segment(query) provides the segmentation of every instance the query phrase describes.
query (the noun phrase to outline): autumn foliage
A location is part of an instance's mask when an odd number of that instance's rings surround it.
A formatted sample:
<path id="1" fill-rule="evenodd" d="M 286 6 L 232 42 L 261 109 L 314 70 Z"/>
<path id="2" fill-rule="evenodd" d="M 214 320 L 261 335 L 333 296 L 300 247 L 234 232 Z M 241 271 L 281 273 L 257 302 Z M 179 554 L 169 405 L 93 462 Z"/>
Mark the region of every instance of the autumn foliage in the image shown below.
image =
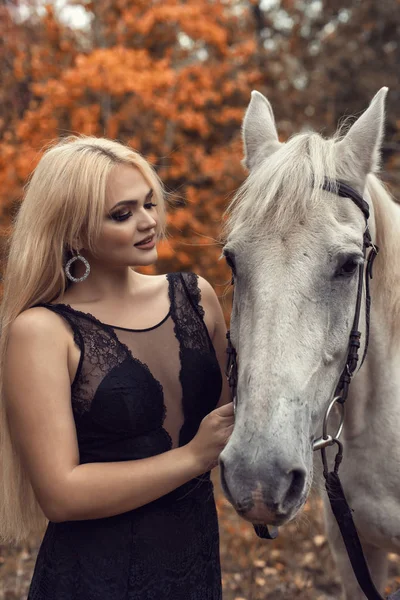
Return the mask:
<path id="1" fill-rule="evenodd" d="M 2 237 L 7 235 L 10 214 L 20 199 L 24 182 L 39 158 L 42 147 L 55 137 L 77 132 L 119 139 L 139 150 L 155 165 L 175 202 L 169 218 L 170 239 L 161 246 L 157 271 L 194 269 L 209 278 L 221 295 L 229 274 L 219 259 L 220 251 L 218 240 L 222 215 L 230 197 L 245 176 L 241 163 L 240 125 L 252 88 L 262 90 L 273 102 L 278 118 L 278 126 L 284 138 L 310 122 L 317 128 L 326 127 L 332 132 L 340 115 L 355 113 L 364 108 L 378 87 L 384 84 L 392 85 L 392 95 L 399 92 L 395 59 L 398 53 L 389 5 L 398 3 L 391 0 L 378 9 L 373 2 L 357 3 L 349 1 L 337 11 L 327 1 L 323 11 L 317 11 L 317 2 L 306 11 L 291 1 L 274 2 L 270 10 L 264 12 L 258 2 L 237 0 L 134 0 L 70 2 L 84 9 L 89 23 L 83 30 L 64 25 L 50 3 L 38 15 L 35 0 L 30 0 L 31 15 L 22 22 L 17 19 L 19 1 L 1 9 L 1 56 L 6 67 L 0 75 L 0 95 L 2 110 L 0 122 L 0 202 L 3 210 Z M 392 145 L 398 140 L 398 123 L 390 119 Z M 382 46 L 382 27 L 391 34 Z M 372 47 L 365 39 L 374 39 Z"/>

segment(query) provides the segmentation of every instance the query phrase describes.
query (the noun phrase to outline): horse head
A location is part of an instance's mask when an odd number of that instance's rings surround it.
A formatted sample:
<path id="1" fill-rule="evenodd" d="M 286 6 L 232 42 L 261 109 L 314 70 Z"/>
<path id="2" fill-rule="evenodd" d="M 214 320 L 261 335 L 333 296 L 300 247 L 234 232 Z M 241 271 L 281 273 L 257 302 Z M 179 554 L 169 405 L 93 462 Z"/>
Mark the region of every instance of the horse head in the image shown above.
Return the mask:
<path id="1" fill-rule="evenodd" d="M 280 525 L 292 519 L 305 502 L 312 482 L 313 466 L 313 443 L 320 434 L 324 416 L 334 394 L 346 363 L 358 292 L 360 265 L 364 265 L 365 215 L 351 199 L 337 195 L 325 182 L 342 182 L 363 196 L 368 174 L 378 170 L 384 119 L 384 104 L 387 88 L 381 88 L 368 108 L 345 134 L 339 133 L 327 140 L 312 132 L 298 134 L 283 144 L 279 141 L 271 105 L 262 94 L 254 91 L 243 122 L 244 162 L 250 173 L 227 210 L 226 241 L 223 252 L 232 269 L 234 281 L 234 300 L 231 321 L 231 338 L 238 355 L 237 399 L 234 431 L 220 458 L 222 486 L 228 498 L 239 513 L 251 522 Z M 360 318 L 361 353 L 365 344 L 364 298 Z M 374 239 L 374 222 L 372 213 L 370 227 Z"/>

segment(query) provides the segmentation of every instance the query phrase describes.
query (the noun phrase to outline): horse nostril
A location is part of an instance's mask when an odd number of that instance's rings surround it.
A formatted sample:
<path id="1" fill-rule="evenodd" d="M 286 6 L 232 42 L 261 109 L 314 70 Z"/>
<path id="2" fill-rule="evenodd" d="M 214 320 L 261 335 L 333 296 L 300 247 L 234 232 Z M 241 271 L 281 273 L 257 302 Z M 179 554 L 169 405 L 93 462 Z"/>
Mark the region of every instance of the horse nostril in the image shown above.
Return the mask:
<path id="1" fill-rule="evenodd" d="M 302 494 L 304 488 L 306 477 L 306 470 L 300 469 L 294 469 L 288 473 L 288 477 L 291 478 L 291 481 L 284 500 L 284 504 L 294 504 L 299 498 Z"/>

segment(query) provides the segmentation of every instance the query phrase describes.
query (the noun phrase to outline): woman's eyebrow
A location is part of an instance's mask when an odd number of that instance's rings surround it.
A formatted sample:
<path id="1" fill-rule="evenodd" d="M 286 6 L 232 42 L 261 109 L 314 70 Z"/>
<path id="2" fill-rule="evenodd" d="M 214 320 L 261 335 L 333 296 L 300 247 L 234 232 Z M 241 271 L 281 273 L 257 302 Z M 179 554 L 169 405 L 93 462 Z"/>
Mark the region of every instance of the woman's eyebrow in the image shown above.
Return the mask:
<path id="1" fill-rule="evenodd" d="M 113 206 L 111 210 L 112 210 L 121 205 L 126 204 L 136 204 L 140 201 L 139 200 L 133 199 L 128 199 L 120 201 Z M 153 189 L 150 189 L 148 193 L 146 194 L 145 198 L 145 202 L 149 200 L 150 200 L 153 195 Z"/>

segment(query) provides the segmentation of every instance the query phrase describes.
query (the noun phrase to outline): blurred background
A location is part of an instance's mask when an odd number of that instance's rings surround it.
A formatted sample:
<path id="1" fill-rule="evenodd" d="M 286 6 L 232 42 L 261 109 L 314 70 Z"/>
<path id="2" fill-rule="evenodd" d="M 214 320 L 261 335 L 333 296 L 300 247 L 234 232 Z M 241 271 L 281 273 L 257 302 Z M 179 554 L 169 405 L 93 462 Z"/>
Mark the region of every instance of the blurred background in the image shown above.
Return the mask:
<path id="1" fill-rule="evenodd" d="M 240 125 L 253 88 L 263 92 L 272 103 L 281 140 L 308 127 L 330 136 L 344 117 L 360 115 L 380 86 L 389 86 L 386 134 L 383 150 L 383 178 L 394 195 L 400 198 L 400 0 L 70 0 L 0 0 L 0 257 L 10 230 L 11 220 L 21 201 L 24 183 L 39 160 L 43 146 L 55 138 L 77 132 L 123 140 L 145 155 L 154 164 L 173 201 L 169 219 L 169 238 L 160 247 L 160 260 L 151 272 L 192 270 L 209 279 L 217 292 L 228 320 L 230 307 L 229 272 L 221 260 L 219 236 L 224 209 L 246 175 L 241 166 L 242 155 Z M 323 531 L 320 501 L 315 493 L 297 521 L 283 528 L 277 541 L 259 541 L 249 525 L 237 518 L 219 491 L 217 472 L 215 480 L 220 521 L 224 600 L 290 599 L 337 600 L 340 595 L 338 580 Z M 25 600 L 39 540 L 33 539 L 19 548 L 0 547 L 0 600 Z M 400 562 L 391 554 L 388 591 L 400 586 Z"/>

